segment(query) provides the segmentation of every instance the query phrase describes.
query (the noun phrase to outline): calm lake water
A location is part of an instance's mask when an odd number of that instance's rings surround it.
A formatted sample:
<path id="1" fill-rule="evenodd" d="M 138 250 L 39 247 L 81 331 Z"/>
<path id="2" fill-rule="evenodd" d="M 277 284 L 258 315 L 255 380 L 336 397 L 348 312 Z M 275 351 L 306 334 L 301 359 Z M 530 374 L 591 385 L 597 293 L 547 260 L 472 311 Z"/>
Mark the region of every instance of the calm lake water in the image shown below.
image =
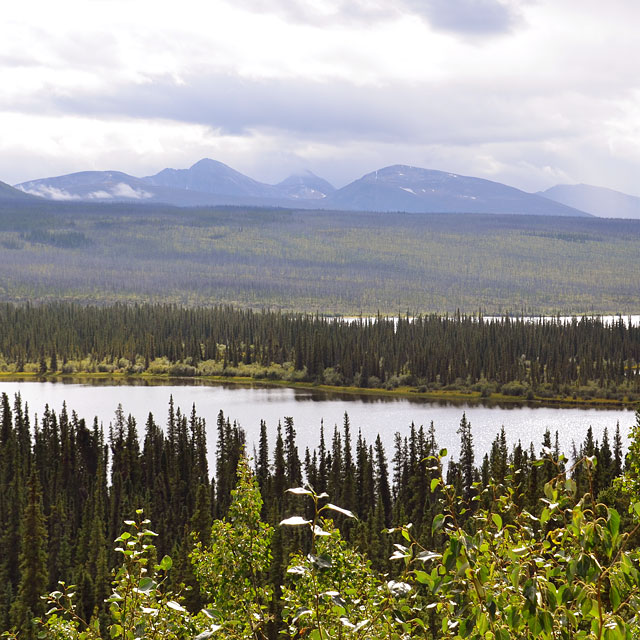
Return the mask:
<path id="1" fill-rule="evenodd" d="M 592 319 L 599 319 L 606 326 L 616 323 L 621 319 L 626 326 L 640 326 L 640 315 L 593 315 L 585 314 L 586 317 Z M 546 321 L 558 321 L 564 324 L 572 322 L 575 317 L 579 322 L 583 315 L 577 315 L 575 316 L 525 316 L 521 317 L 515 316 L 510 316 L 511 321 L 522 320 L 528 323 Z M 335 318 L 347 322 L 356 322 L 362 320 L 376 320 L 375 316 L 338 316 Z M 500 321 L 505 319 L 505 316 L 483 316 L 484 321 Z M 386 316 L 385 319 L 392 319 L 397 325 L 397 317 Z"/>
<path id="2" fill-rule="evenodd" d="M 588 426 L 593 426 L 594 436 L 599 440 L 607 427 L 611 441 L 618 421 L 625 444 L 630 427 L 636 421 L 633 410 L 617 409 L 550 408 L 512 406 L 508 407 L 485 406 L 477 404 L 451 404 L 400 398 L 379 398 L 281 388 L 249 387 L 220 384 L 197 384 L 135 385 L 100 383 L 27 382 L 0 382 L 0 393 L 7 393 L 12 401 L 15 393 L 19 393 L 28 404 L 31 417 L 42 413 L 46 404 L 58 413 L 65 400 L 69 411 L 75 410 L 79 417 L 91 422 L 96 415 L 106 428 L 114 417 L 115 410 L 120 402 L 125 413 L 135 417 L 141 436 L 149 412 L 153 413 L 158 424 L 165 424 L 171 394 L 177 407 L 188 414 L 195 402 L 197 413 L 206 419 L 210 458 L 214 452 L 216 419 L 220 409 L 232 421 L 236 421 L 246 430 L 250 450 L 257 441 L 261 418 L 267 421 L 271 449 L 278 421 L 287 416 L 293 416 L 301 456 L 306 447 L 317 447 L 321 422 L 325 427 L 325 437 L 330 441 L 334 426 L 341 426 L 346 411 L 349 415 L 354 441 L 359 429 L 370 444 L 379 432 L 390 458 L 393 453 L 393 438 L 395 433 L 408 434 L 411 423 L 427 427 L 433 420 L 439 445 L 448 449 L 450 455 L 457 457 L 459 450 L 459 437 L 456 431 L 464 412 L 471 423 L 477 463 L 488 449 L 503 424 L 510 446 L 520 440 L 525 446 L 533 442 L 538 453 L 544 431 L 558 432 L 562 450 L 570 457 L 572 442 L 583 442 Z"/>

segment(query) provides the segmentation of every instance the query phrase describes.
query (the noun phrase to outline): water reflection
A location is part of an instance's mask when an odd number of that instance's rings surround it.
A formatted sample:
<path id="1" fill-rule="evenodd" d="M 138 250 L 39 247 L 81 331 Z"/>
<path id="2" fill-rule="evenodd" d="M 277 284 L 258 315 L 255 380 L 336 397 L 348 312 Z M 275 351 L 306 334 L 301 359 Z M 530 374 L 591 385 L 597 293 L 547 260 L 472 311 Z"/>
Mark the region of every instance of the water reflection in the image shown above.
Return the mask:
<path id="1" fill-rule="evenodd" d="M 260 419 L 267 421 L 272 448 L 278 421 L 293 415 L 301 451 L 318 446 L 320 425 L 324 423 L 326 439 L 331 439 L 335 425 L 341 426 L 346 411 L 349 415 L 354 440 L 359 432 L 371 444 L 379 433 L 391 458 L 395 431 L 407 436 L 411 424 L 427 426 L 434 421 L 439 445 L 456 457 L 460 443 L 457 431 L 463 412 L 471 423 L 478 465 L 503 425 L 510 445 L 519 441 L 527 447 L 531 441 L 539 452 L 544 431 L 558 432 L 561 449 L 570 455 L 573 442 L 583 442 L 589 425 L 593 428 L 594 438 L 601 440 L 606 427 L 611 442 L 618 420 L 624 440 L 635 421 L 633 410 L 619 408 L 551 407 L 486 402 L 467 402 L 462 399 L 428 401 L 422 398 L 406 398 L 333 392 L 311 389 L 292 389 L 280 386 L 246 385 L 215 383 L 195 379 L 163 381 L 134 378 L 110 379 L 88 378 L 80 383 L 77 379 L 60 382 L 36 382 L 28 379 L 0 382 L 0 392 L 6 392 L 10 397 L 19 392 L 29 405 L 31 415 L 42 413 L 46 404 L 58 412 L 65 400 L 69 411 L 75 410 L 80 417 L 92 422 L 95 415 L 106 428 L 113 419 L 118 404 L 135 418 L 141 435 L 149 412 L 153 412 L 158 424 L 165 425 L 170 395 L 185 414 L 189 413 L 193 404 L 208 424 L 209 452 L 213 463 L 216 417 L 221 409 L 232 421 L 236 419 L 246 432 L 250 452 L 258 439 Z"/>

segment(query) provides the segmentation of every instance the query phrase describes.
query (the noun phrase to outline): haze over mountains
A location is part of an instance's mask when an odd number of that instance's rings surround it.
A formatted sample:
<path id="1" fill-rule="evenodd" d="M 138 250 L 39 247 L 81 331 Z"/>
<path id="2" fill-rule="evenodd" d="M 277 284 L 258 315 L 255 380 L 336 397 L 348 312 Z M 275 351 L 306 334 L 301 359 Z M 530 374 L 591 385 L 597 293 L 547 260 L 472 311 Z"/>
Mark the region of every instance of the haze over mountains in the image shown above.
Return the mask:
<path id="1" fill-rule="evenodd" d="M 308 171 L 293 175 L 275 185 L 259 182 L 218 161 L 204 158 L 187 169 L 165 169 L 154 175 L 138 178 L 119 171 L 89 171 L 23 182 L 10 191 L 60 201 L 125 202 L 162 203 L 184 207 L 195 206 L 231 205 L 363 211 L 394 211 L 436 213 L 481 213 L 570 216 L 640 217 L 640 199 L 608 190 L 599 190 L 601 206 L 593 206 L 592 190 L 597 188 L 580 185 L 577 193 L 574 188 L 555 187 L 543 193 L 533 194 L 493 181 L 446 172 L 402 165 L 394 165 L 371 172 L 340 189 L 335 189 L 330 183 Z M 1 199 L 6 191 L 0 190 Z"/>
<path id="2" fill-rule="evenodd" d="M 545 197 L 592 214 L 599 217 L 635 219 L 640 219 L 640 198 L 619 192 L 611 189 L 583 184 L 576 185 L 557 185 L 538 194 Z"/>

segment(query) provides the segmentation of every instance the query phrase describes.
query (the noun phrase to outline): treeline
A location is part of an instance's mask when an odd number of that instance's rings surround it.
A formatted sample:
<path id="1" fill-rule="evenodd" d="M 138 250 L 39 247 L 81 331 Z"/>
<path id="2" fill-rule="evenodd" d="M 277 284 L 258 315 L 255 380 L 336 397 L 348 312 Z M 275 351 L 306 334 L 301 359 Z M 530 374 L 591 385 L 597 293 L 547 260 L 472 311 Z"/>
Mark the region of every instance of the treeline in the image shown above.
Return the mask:
<path id="1" fill-rule="evenodd" d="M 219 412 L 216 427 L 215 471 L 208 468 L 206 424 L 194 409 L 184 414 L 170 399 L 167 419 L 160 425 L 151 413 L 142 427 L 119 407 L 106 433 L 95 419 L 91 425 L 64 406 L 58 414 L 49 408 L 35 421 L 17 395 L 13 402 L 3 393 L 0 410 L 0 629 L 18 628 L 30 639 L 30 619 L 44 613 L 43 593 L 56 589 L 59 579 L 75 584 L 77 613 L 82 619 L 107 624 L 111 575 L 121 556 L 111 548 L 125 520 L 135 519 L 135 511 L 141 507 L 159 535 L 155 546 L 158 559 L 167 554 L 174 558 L 170 586 L 186 585 L 185 605 L 194 612 L 206 604 L 189 557 L 196 538 L 206 546 L 210 541 L 212 523 L 228 515 L 237 481 L 237 469 L 246 447 L 244 430 Z M 276 638 L 282 614 L 280 597 L 292 554 L 309 548 L 310 538 L 303 530 L 284 531 L 276 525 L 301 508 L 298 498 L 285 490 L 309 483 L 318 494 L 327 491 L 333 503 L 359 516 L 357 520 L 334 514 L 344 538 L 370 559 L 373 569 L 393 574 L 398 569 L 390 563 L 393 539 L 381 532 L 386 528 L 411 522 L 414 539 L 426 548 L 438 548 L 445 538 L 435 523 L 441 518 L 443 490 L 438 488 L 443 468 L 434 462 L 440 453 L 433 424 L 427 428 L 411 426 L 408 437 L 396 436 L 393 452 L 386 452 L 379 437 L 372 444 L 353 432 L 346 413 L 342 425 L 320 433 L 316 449 L 299 452 L 293 418 L 286 417 L 269 440 L 266 423 L 262 423 L 252 462 L 262 500 L 260 517 L 275 529 L 267 551 L 271 568 L 261 579 L 271 594 L 269 637 Z M 572 466 L 561 456 L 552 434 L 547 432 L 542 443 L 508 447 L 505 432 L 497 433 L 490 452 L 481 460 L 476 459 L 470 425 L 463 414 L 459 430 L 461 449 L 459 459 L 448 462 L 445 481 L 467 504 L 458 520 L 473 527 L 473 514 L 493 499 L 484 489 L 490 484 L 511 484 L 516 508 L 540 517 L 545 484 Z M 606 430 L 601 441 L 595 441 L 590 428 L 572 455 L 591 460 L 592 474 L 579 465 L 571 473 L 577 495 L 594 494 L 625 513 L 625 498 L 611 486 L 626 466 L 618 427 L 611 439 Z M 311 504 L 301 514 L 313 520 Z"/>
<path id="2" fill-rule="evenodd" d="M 335 320 L 311 315 L 235 309 L 227 306 L 188 308 L 170 305 L 119 305 L 100 307 L 58 303 L 39 306 L 5 304 L 0 306 L 0 367 L 3 371 L 69 374 L 84 372 L 154 373 L 175 376 L 248 376 L 258 379 L 304 380 L 338 386 L 385 388 L 409 387 L 422 391 L 442 389 L 473 391 L 485 397 L 498 393 L 532 399 L 558 396 L 635 401 L 640 397 L 640 327 L 630 325 L 621 318 L 608 325 L 596 317 L 574 318 L 570 323 L 550 318 L 532 322 L 519 319 L 490 319 L 467 315 L 378 318 L 353 321 Z"/>

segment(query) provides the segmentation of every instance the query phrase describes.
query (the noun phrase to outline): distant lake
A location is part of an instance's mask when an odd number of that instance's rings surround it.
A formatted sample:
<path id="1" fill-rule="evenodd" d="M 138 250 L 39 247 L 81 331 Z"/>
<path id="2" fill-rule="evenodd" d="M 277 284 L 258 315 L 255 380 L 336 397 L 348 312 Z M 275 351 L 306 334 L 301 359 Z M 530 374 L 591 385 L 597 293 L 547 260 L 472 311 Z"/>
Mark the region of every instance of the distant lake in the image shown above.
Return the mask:
<path id="1" fill-rule="evenodd" d="M 600 319 L 604 325 L 608 326 L 621 319 L 626 326 L 640 326 L 640 315 L 594 315 L 584 314 L 584 316 L 590 319 Z M 583 315 L 577 315 L 573 316 L 508 316 L 510 321 L 522 320 L 528 323 L 546 321 L 558 321 L 564 324 L 569 323 L 575 318 L 579 321 Z M 336 316 L 335 319 L 344 321 L 349 323 L 367 319 L 376 320 L 377 316 Z M 496 321 L 505 320 L 507 316 L 483 316 L 483 320 L 488 321 Z M 397 323 L 397 316 L 385 316 L 384 319 L 390 319 Z"/>
<path id="2" fill-rule="evenodd" d="M 250 387 L 226 384 L 171 383 L 167 384 L 113 384 L 102 380 L 95 384 L 52 382 L 0 382 L 0 391 L 8 394 L 12 402 L 17 392 L 28 405 L 32 421 L 35 414 L 41 415 L 46 404 L 59 414 L 63 401 L 90 424 L 95 415 L 107 429 L 120 402 L 125 413 L 136 418 L 140 437 L 144 435 L 144 426 L 148 413 L 152 412 L 158 425 L 166 425 L 169 397 L 173 396 L 175 405 L 188 414 L 195 402 L 197 413 L 207 421 L 209 457 L 213 460 L 216 418 L 220 409 L 232 422 L 236 421 L 245 429 L 250 452 L 258 438 L 261 418 L 267 423 L 271 451 L 275 439 L 276 425 L 286 416 L 293 416 L 301 457 L 307 445 L 310 449 L 318 446 L 320 424 L 324 424 L 326 441 L 330 442 L 335 425 L 342 426 L 345 411 L 349 416 L 354 442 L 359 430 L 370 445 L 380 433 L 389 458 L 393 456 L 393 440 L 395 431 L 407 436 L 411 424 L 428 426 L 433 420 L 439 445 L 457 458 L 459 450 L 458 428 L 463 412 L 471 423 L 477 464 L 490 448 L 491 443 L 504 424 L 509 447 L 519 440 L 527 447 L 531 441 L 539 454 L 543 433 L 548 428 L 554 435 L 557 430 L 562 451 L 570 458 L 572 441 L 583 442 L 589 425 L 593 427 L 594 437 L 600 440 L 606 427 L 612 442 L 618 420 L 625 445 L 630 428 L 635 422 L 634 411 L 626 409 L 558 408 L 517 406 L 485 406 L 481 404 L 455 404 L 414 399 L 366 396 L 284 388 Z"/>

